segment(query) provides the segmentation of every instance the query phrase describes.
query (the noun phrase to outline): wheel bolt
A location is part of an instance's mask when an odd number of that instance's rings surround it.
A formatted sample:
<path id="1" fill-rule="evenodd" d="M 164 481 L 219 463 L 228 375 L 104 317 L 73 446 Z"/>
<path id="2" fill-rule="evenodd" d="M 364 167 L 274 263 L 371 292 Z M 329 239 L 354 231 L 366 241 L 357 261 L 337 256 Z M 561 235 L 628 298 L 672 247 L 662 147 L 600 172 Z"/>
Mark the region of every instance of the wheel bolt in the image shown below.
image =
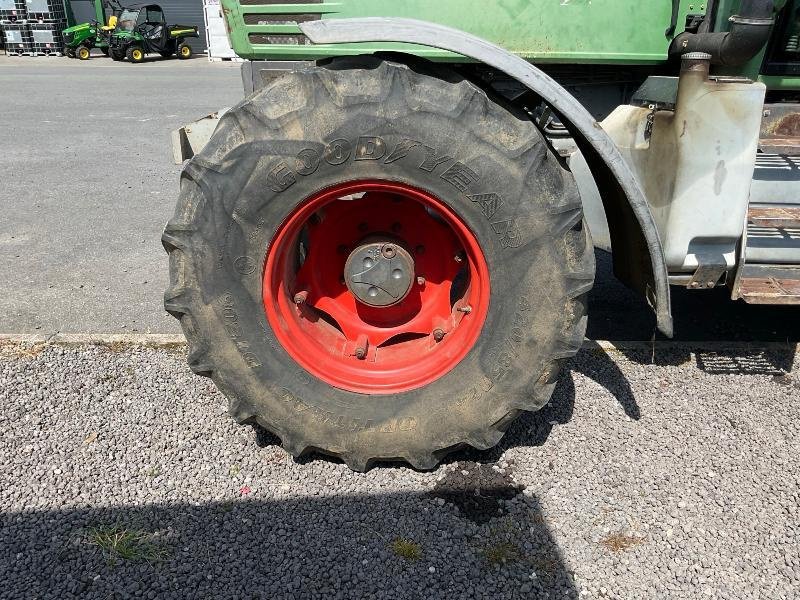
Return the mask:
<path id="1" fill-rule="evenodd" d="M 458 263 L 460 263 L 464 260 L 463 259 L 462 253 L 458 253 L 454 256 L 454 260 Z"/>
<path id="2" fill-rule="evenodd" d="M 354 353 L 357 359 L 362 360 L 366 358 L 368 348 L 369 344 L 367 336 L 364 334 L 358 336 Z"/>
<path id="3" fill-rule="evenodd" d="M 433 331 L 433 335 L 435 342 L 439 342 L 444 338 L 445 334 L 443 330 L 438 328 Z"/>
<path id="4" fill-rule="evenodd" d="M 417 279 L 417 284 L 421 286 L 424 286 L 426 282 L 425 278 L 422 276 L 418 276 Z"/>
<path id="5" fill-rule="evenodd" d="M 306 291 L 301 291 L 297 293 L 296 293 L 294 297 L 294 303 L 298 305 L 300 305 L 306 302 L 308 296 L 308 292 Z"/>
<path id="6" fill-rule="evenodd" d="M 392 258 L 396 255 L 396 251 L 393 245 L 388 244 L 384 246 L 382 250 L 382 254 L 387 258 Z"/>

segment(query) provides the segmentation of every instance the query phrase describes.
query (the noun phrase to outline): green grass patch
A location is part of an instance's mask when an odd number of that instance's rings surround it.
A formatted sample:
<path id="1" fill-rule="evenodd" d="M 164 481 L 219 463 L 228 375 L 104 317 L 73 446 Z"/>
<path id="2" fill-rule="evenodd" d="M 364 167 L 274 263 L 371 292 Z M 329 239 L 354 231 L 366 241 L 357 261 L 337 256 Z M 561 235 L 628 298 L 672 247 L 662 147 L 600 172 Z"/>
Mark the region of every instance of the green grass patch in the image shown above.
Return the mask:
<path id="1" fill-rule="evenodd" d="M 117 525 L 113 526 L 102 526 L 91 528 L 87 531 L 86 542 L 100 549 L 109 562 L 115 563 L 119 560 L 154 563 L 165 559 L 168 555 L 167 549 L 160 544 L 153 540 L 153 534 L 140 530 Z"/>
<path id="2" fill-rule="evenodd" d="M 390 548 L 397 556 L 409 561 L 418 561 L 422 556 L 422 549 L 420 545 L 410 540 L 397 537 L 390 544 Z"/>

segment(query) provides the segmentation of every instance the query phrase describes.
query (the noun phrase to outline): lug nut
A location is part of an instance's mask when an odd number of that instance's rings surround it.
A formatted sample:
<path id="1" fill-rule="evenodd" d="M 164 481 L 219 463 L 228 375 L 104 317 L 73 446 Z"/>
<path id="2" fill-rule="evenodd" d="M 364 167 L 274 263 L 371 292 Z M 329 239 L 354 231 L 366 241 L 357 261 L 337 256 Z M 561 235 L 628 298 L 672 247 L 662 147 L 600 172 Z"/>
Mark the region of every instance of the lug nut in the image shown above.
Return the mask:
<path id="1" fill-rule="evenodd" d="M 366 358 L 369 345 L 368 339 L 366 335 L 362 333 L 358 338 L 356 342 L 356 347 L 354 353 L 356 358 L 360 360 L 364 360 Z"/>
<path id="2" fill-rule="evenodd" d="M 298 305 L 300 305 L 306 302 L 308 296 L 308 292 L 306 291 L 301 291 L 297 293 L 296 293 L 294 297 L 294 303 Z"/>
<path id="3" fill-rule="evenodd" d="M 433 335 L 435 342 L 439 342 L 444 338 L 445 334 L 443 330 L 438 328 L 433 331 Z"/>
<path id="4" fill-rule="evenodd" d="M 459 263 L 461 263 L 463 260 L 463 254 L 459 252 L 454 256 L 454 260 Z"/>
<path id="5" fill-rule="evenodd" d="M 418 276 L 417 279 L 417 284 L 421 286 L 424 286 L 426 282 L 425 278 L 421 276 Z"/>
<path id="6" fill-rule="evenodd" d="M 396 255 L 396 251 L 393 245 L 387 244 L 382 249 L 382 254 L 387 258 L 392 258 Z"/>

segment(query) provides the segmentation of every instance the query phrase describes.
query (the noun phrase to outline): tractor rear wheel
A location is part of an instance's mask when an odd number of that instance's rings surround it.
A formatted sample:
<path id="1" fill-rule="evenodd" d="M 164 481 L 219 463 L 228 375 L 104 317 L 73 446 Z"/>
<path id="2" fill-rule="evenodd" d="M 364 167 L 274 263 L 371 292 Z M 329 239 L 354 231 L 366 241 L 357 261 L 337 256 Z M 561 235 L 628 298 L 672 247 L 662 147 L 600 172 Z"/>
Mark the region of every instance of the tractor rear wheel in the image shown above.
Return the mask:
<path id="1" fill-rule="evenodd" d="M 75 55 L 81 60 L 88 60 L 90 57 L 90 49 L 84 45 L 80 45 L 76 50 Z"/>
<path id="2" fill-rule="evenodd" d="M 137 46 L 132 46 L 127 50 L 126 55 L 127 59 L 132 63 L 141 63 L 144 59 L 144 52 L 141 47 Z"/>
<path id="3" fill-rule="evenodd" d="M 230 400 L 230 413 L 240 422 L 256 422 L 281 438 L 283 447 L 295 456 L 314 450 L 339 457 L 357 471 L 378 460 L 404 460 L 418 468 L 432 468 L 448 452 L 467 445 L 482 449 L 496 445 L 517 414 L 542 408 L 555 386 L 561 362 L 579 350 L 585 329 L 585 296 L 594 281 L 593 251 L 574 180 L 527 115 L 488 98 L 484 91 L 450 71 L 357 56 L 285 75 L 225 113 L 208 145 L 184 167 L 177 210 L 161 238 L 170 258 L 170 283 L 164 307 L 180 321 L 190 346 L 188 363 L 196 373 L 210 376 Z"/>

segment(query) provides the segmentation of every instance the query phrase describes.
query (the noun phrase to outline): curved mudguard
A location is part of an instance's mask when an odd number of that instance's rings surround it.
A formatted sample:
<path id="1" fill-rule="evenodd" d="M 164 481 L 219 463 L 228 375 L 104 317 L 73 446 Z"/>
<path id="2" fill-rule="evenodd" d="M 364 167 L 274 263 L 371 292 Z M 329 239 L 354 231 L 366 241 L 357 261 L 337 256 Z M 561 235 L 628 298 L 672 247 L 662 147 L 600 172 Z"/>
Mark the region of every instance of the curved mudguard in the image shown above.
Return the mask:
<path id="1" fill-rule="evenodd" d="M 372 17 L 368 18 L 317 20 L 299 24 L 303 32 L 313 43 L 403 42 L 444 49 L 484 63 L 514 78 L 539 96 L 559 114 L 584 155 L 601 192 L 611 231 L 615 274 L 629 285 L 643 294 L 655 311 L 659 330 L 671 338 L 673 330 L 667 269 L 658 232 L 643 191 L 613 141 L 581 103 L 555 81 L 533 65 L 493 44 L 475 36 L 449 27 L 411 19 Z"/>

